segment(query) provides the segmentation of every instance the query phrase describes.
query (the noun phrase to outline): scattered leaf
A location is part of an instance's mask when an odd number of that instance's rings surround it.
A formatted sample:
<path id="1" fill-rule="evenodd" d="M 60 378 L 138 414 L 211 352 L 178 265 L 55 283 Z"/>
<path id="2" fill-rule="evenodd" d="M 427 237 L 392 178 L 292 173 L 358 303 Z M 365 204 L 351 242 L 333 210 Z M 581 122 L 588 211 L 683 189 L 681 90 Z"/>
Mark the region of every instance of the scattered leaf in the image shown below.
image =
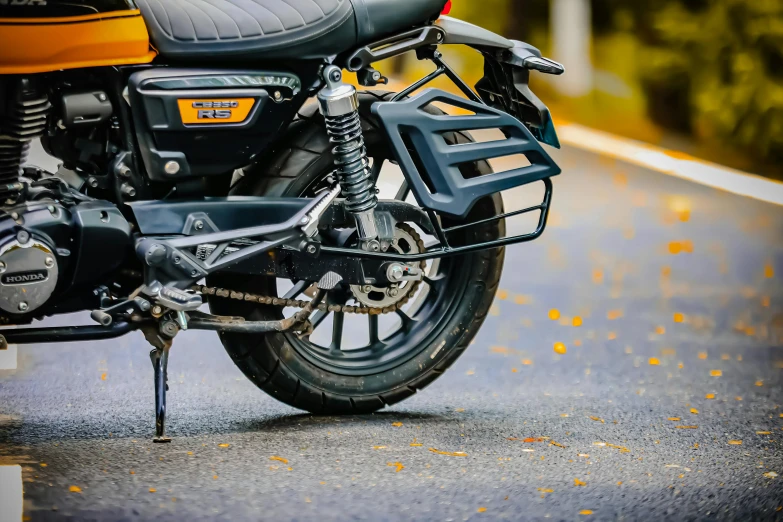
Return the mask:
<path id="1" fill-rule="evenodd" d="M 470 376 L 475 374 L 475 370 L 470 370 L 466 372 L 466 375 Z"/>
<path id="2" fill-rule="evenodd" d="M 284 464 L 288 464 L 289 462 L 288 460 L 282 457 L 276 456 L 272 456 L 268 458 L 270 459 L 268 460 L 277 461 L 278 461 Z"/>
<path id="3" fill-rule="evenodd" d="M 100 377 L 102 381 L 105 381 L 107 378 L 107 373 L 105 372 L 103 373 L 102 373 Z"/>
<path id="4" fill-rule="evenodd" d="M 41 467 L 46 467 L 49 465 L 47 464 L 42 462 L 38 465 Z"/>
<path id="5" fill-rule="evenodd" d="M 553 489 L 545 488 L 537 488 L 538 491 L 545 493 L 553 493 L 554 491 Z"/>
<path id="6" fill-rule="evenodd" d="M 613 340 L 617 339 L 617 333 L 615 332 L 609 332 L 608 336 L 608 340 Z"/>
<path id="7" fill-rule="evenodd" d="M 81 493 L 82 491 L 82 490 L 79 486 L 73 485 L 69 487 L 69 492 L 76 493 Z"/>
<path id="8" fill-rule="evenodd" d="M 587 509 L 579 511 L 579 515 L 592 515 L 594 511 Z"/>
<path id="9" fill-rule="evenodd" d="M 729 440 L 728 443 L 730 445 L 742 445 L 742 440 Z"/>
<path id="10" fill-rule="evenodd" d="M 774 277 L 774 267 L 769 263 L 765 265 L 764 272 L 765 278 L 766 278 L 770 279 Z"/>
<path id="11" fill-rule="evenodd" d="M 676 429 L 698 429 L 698 426 L 675 426 Z"/>
<path id="12" fill-rule="evenodd" d="M 378 450 L 385 449 L 388 447 L 384 445 L 379 445 L 377 446 L 373 446 L 373 448 L 371 449 Z"/>
<path id="13" fill-rule="evenodd" d="M 483 513 L 487 511 L 487 508 L 485 507 L 479 507 L 477 511 L 479 513 Z"/>
<path id="14" fill-rule="evenodd" d="M 463 408 L 458 408 L 454 410 L 456 411 L 454 412 L 461 413 L 465 411 L 465 409 Z"/>
<path id="15" fill-rule="evenodd" d="M 554 344 L 554 349 L 555 353 L 562 355 L 567 353 L 567 349 L 564 343 L 559 342 Z"/>
<path id="16" fill-rule="evenodd" d="M 514 437 L 510 437 L 506 439 L 512 441 L 521 441 L 525 443 L 534 443 L 543 442 L 546 440 L 542 437 L 530 437 L 522 439 L 521 439 Z"/>
<path id="17" fill-rule="evenodd" d="M 155 493 L 157 490 L 154 488 L 149 488 L 149 492 L 151 493 Z"/>
<path id="18" fill-rule="evenodd" d="M 458 457 L 467 457 L 468 455 L 467 453 L 459 451 L 457 452 L 449 452 L 438 450 L 434 448 L 429 448 L 429 451 L 433 453 L 447 456 Z"/>
<path id="19" fill-rule="evenodd" d="M 707 352 L 699 352 L 698 354 L 698 358 L 702 360 L 706 360 L 708 357 L 708 356 Z"/>
<path id="20" fill-rule="evenodd" d="M 594 421 L 600 422 L 603 424 L 606 422 L 602 419 L 598 417 L 594 416 L 590 416 L 589 418 Z"/>
<path id="21" fill-rule="evenodd" d="M 615 320 L 620 318 L 624 315 L 623 314 L 622 310 L 610 310 L 607 314 L 607 319 L 610 320 Z"/>
<path id="22" fill-rule="evenodd" d="M 668 420 L 671 421 L 679 421 L 682 419 L 678 417 L 669 417 Z"/>
<path id="23" fill-rule="evenodd" d="M 589 458 L 589 454 L 580 453 L 579 452 L 578 457 Z"/>
<path id="24" fill-rule="evenodd" d="M 771 471 L 763 474 L 764 477 L 769 478 L 775 478 L 779 475 L 776 472 L 772 471 Z"/>
<path id="25" fill-rule="evenodd" d="M 528 359 L 524 359 L 521 361 L 523 365 L 531 365 L 533 364 L 532 360 Z"/>
<path id="26" fill-rule="evenodd" d="M 412 447 L 422 447 L 423 445 L 424 444 L 418 443 L 416 438 L 414 438 L 414 441 L 409 445 Z"/>
<path id="27" fill-rule="evenodd" d="M 674 322 L 679 323 L 683 323 L 685 319 L 685 318 L 684 314 L 680 313 L 674 313 L 673 318 Z"/>
<path id="28" fill-rule="evenodd" d="M 395 422 L 391 424 L 393 425 L 391 426 L 396 427 L 402 427 L 403 425 L 403 423 L 401 422 Z"/>
<path id="29" fill-rule="evenodd" d="M 594 446 L 605 447 L 607 444 L 604 442 L 594 442 L 593 444 Z"/>
<path id="30" fill-rule="evenodd" d="M 710 373 L 710 375 L 714 377 L 718 377 L 722 376 L 722 370 L 711 370 Z"/>
<path id="31" fill-rule="evenodd" d="M 227 448 L 231 445 L 227 443 L 221 443 L 223 444 L 218 444 L 218 447 L 225 448 Z"/>
<path id="32" fill-rule="evenodd" d="M 762 387 L 764 383 L 763 384 L 763 380 L 759 380 L 755 382 L 755 385 L 758 387 Z"/>
<path id="33" fill-rule="evenodd" d="M 659 359 L 655 358 L 656 357 L 651 357 L 648 362 L 649 362 L 650 365 L 659 365 L 660 363 Z"/>
<path id="34" fill-rule="evenodd" d="M 569 417 L 569 414 L 565 413 L 559 415 L 564 418 Z"/>
<path id="35" fill-rule="evenodd" d="M 757 431 L 756 434 L 759 435 L 769 435 L 772 433 L 769 431 Z"/>
<path id="36" fill-rule="evenodd" d="M 505 300 L 508 299 L 508 292 L 505 290 L 499 290 L 497 293 L 497 298 L 501 300 Z"/>
<path id="37" fill-rule="evenodd" d="M 511 372 L 514 373 L 518 373 L 518 369 L 516 368 L 511 368 Z"/>
<path id="38" fill-rule="evenodd" d="M 572 325 L 575 327 L 579 327 L 583 325 L 583 319 L 579 316 L 575 316 L 572 320 Z"/>
<path id="39" fill-rule="evenodd" d="M 706 399 L 715 399 L 715 394 L 711 393 L 707 394 L 705 396 Z"/>
<path id="40" fill-rule="evenodd" d="M 387 462 L 387 466 L 391 467 L 395 467 L 395 473 L 399 473 L 403 468 L 404 470 L 404 466 L 402 463 L 398 462 Z"/>
<path id="41" fill-rule="evenodd" d="M 555 441 L 550 441 L 550 445 L 553 446 L 555 446 L 560 448 L 564 448 L 567 447 Z"/>
<path id="42" fill-rule="evenodd" d="M 664 326 L 658 326 L 656 329 L 656 334 L 659 335 L 664 335 L 666 332 L 666 330 Z"/>
<path id="43" fill-rule="evenodd" d="M 697 415 L 699 414 L 699 411 L 697 409 L 693 408 L 691 408 L 690 411 L 692 414 Z"/>
<path id="44" fill-rule="evenodd" d="M 584 482 L 580 480 L 577 478 L 575 478 L 574 481 L 574 485 L 577 486 L 586 486 L 586 482 Z"/>

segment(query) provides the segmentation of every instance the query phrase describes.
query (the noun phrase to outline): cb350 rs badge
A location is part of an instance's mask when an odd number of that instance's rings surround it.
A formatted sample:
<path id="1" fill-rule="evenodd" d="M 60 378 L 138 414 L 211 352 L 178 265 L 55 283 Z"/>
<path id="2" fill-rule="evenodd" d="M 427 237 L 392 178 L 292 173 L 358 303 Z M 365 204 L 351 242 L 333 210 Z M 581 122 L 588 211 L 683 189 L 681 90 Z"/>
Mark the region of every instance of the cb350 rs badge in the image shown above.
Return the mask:
<path id="1" fill-rule="evenodd" d="M 243 123 L 247 118 L 256 102 L 254 98 L 239 98 L 237 99 L 177 99 L 183 125 L 199 124 L 212 124 Z"/>

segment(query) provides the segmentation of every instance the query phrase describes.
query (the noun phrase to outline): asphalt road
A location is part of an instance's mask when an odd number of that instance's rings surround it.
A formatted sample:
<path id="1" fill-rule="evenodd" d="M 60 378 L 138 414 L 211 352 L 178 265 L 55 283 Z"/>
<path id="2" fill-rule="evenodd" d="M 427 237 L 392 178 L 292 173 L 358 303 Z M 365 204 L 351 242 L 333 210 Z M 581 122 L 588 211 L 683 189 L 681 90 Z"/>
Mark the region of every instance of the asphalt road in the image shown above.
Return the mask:
<path id="1" fill-rule="evenodd" d="M 19 370 L 0 374 L 0 464 L 23 464 L 25 516 L 32 520 L 611 520 L 774 520 L 783 519 L 783 381 L 783 209 L 619 163 L 571 148 L 556 155 L 565 173 L 555 181 L 555 202 L 549 230 L 540 241 L 507 249 L 507 267 L 495 307 L 475 343 L 454 367 L 425 391 L 381 414 L 353 417 L 313 417 L 285 407 L 256 389 L 235 367 L 213 334 L 188 332 L 177 338 L 170 363 L 169 445 L 152 445 L 153 395 L 149 348 L 139 334 L 106 343 L 20 347 Z M 565 344 L 566 354 L 554 353 L 557 342 Z M 466 457 L 445 455 L 433 451 L 466 453 Z"/>

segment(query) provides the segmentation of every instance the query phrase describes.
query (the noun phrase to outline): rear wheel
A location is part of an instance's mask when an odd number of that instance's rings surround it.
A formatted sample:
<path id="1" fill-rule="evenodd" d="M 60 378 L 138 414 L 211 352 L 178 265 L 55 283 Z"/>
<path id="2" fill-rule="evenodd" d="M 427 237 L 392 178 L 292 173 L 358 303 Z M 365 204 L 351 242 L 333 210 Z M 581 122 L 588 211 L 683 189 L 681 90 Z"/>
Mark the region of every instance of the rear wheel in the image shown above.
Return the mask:
<path id="1" fill-rule="evenodd" d="M 317 312 L 311 319 L 316 329 L 306 339 L 290 333 L 259 336 L 224 334 L 220 338 L 229 354 L 246 376 L 267 393 L 289 405 L 318 414 L 367 413 L 401 401 L 434 381 L 464 352 L 484 322 L 498 286 L 505 251 L 498 249 L 425 263 L 423 283 L 400 288 L 400 295 L 391 297 L 379 289 L 344 286 L 330 293 L 327 301 L 333 306 L 371 305 L 375 298 L 377 306 L 395 311 L 382 315 L 354 315 L 343 312 Z M 277 160 L 249 172 L 234 188 L 234 195 L 311 197 L 326 189 L 335 167 L 322 116 L 311 109 L 292 125 L 285 147 L 276 153 Z M 401 174 L 385 167 L 392 155 L 370 112 L 371 104 L 388 98 L 389 94 L 363 93 L 361 97 L 362 122 L 369 156 L 380 177 L 381 199 L 413 200 Z M 310 286 L 256 275 L 216 274 L 207 284 L 261 295 L 305 299 Z M 279 308 L 212 297 L 209 302 L 213 313 L 257 320 L 281 319 L 283 312 Z M 503 222 L 496 222 L 449 235 L 452 245 L 472 243 L 501 237 L 505 232 Z M 402 224 L 396 246 L 399 252 L 411 253 L 434 241 L 417 228 Z M 503 213 L 501 199 L 497 197 L 484 199 L 476 205 L 467 222 Z M 467 166 L 465 176 L 477 176 L 491 171 L 486 163 Z M 446 138 L 453 142 L 467 142 L 471 137 L 458 132 Z"/>

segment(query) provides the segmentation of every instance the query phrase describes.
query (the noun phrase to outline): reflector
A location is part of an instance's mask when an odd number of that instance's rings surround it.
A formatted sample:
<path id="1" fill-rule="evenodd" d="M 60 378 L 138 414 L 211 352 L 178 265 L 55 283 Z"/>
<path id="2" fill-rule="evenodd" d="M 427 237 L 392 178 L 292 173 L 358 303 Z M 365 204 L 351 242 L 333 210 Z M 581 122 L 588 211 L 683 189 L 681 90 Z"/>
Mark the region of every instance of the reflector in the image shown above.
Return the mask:
<path id="1" fill-rule="evenodd" d="M 452 0 L 448 0 L 441 14 L 446 15 L 450 14 L 450 12 L 452 8 Z"/>

